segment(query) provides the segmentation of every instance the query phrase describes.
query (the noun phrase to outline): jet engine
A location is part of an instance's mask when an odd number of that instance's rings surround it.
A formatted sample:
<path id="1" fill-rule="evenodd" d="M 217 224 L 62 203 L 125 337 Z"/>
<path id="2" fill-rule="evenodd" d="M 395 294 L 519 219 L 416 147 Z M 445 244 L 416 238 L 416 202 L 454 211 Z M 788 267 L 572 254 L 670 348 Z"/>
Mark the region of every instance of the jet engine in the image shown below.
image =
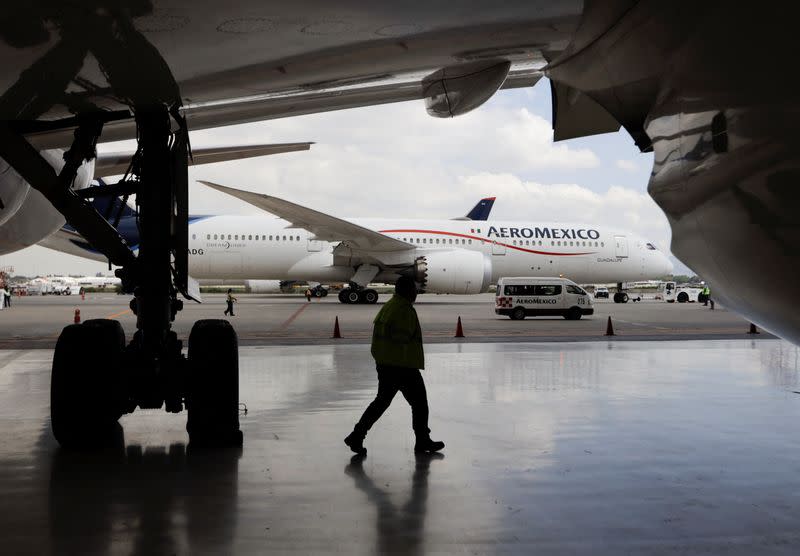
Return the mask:
<path id="1" fill-rule="evenodd" d="M 42 194 L 33 188 L 12 168 L 4 160 L 0 158 L 0 255 L 10 253 L 35 244 L 59 230 L 65 224 L 65 219 Z M 76 190 L 82 189 L 90 185 L 94 172 L 94 160 L 80 166 L 72 187 Z M 53 167 L 58 173 L 64 165 L 63 150 L 48 150 L 40 153 Z"/>
<path id="2" fill-rule="evenodd" d="M 477 294 L 488 290 L 492 276 L 492 268 L 491 261 L 481 253 L 472 251 L 460 250 L 432 252 L 417 258 L 414 265 L 414 278 L 421 286 L 421 291 L 436 293 L 469 294 Z"/>
<path id="3" fill-rule="evenodd" d="M 244 283 L 246 292 L 253 293 L 282 293 L 282 283 L 278 280 L 245 280 Z"/>

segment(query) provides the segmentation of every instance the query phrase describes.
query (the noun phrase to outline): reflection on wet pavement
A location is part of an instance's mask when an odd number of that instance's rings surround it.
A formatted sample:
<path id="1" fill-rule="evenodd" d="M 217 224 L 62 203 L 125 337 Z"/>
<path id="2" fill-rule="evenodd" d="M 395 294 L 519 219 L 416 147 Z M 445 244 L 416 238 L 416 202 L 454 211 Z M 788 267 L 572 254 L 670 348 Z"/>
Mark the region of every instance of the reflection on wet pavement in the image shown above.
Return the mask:
<path id="1" fill-rule="evenodd" d="M 736 554 L 797 554 L 799 541 L 800 441 L 795 431 L 800 418 L 798 348 L 778 341 L 550 344 L 470 344 L 430 346 L 426 353 L 432 434 L 448 443 L 443 457 L 414 457 L 409 407 L 398 399 L 366 438 L 367 459 L 353 458 L 341 441 L 374 393 L 376 378 L 366 345 L 245 348 L 241 355 L 241 398 L 250 411 L 241 417 L 245 448 L 235 452 L 195 452 L 185 446 L 185 416 L 147 410 L 123 418 L 116 445 L 97 454 L 71 454 L 60 451 L 50 436 L 48 419 L 49 351 L 0 351 L 0 529 L 6 554 L 86 554 L 401 553 L 682 554 L 698 552 Z"/>

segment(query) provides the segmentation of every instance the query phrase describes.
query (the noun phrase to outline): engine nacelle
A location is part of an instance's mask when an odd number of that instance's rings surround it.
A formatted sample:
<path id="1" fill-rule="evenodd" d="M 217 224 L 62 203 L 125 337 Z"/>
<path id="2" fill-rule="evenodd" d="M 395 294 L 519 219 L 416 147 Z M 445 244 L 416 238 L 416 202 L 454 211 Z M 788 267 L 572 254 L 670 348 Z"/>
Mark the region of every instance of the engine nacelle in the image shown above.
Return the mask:
<path id="1" fill-rule="evenodd" d="M 473 251 L 459 250 L 452 251 L 431 252 L 416 259 L 414 267 L 415 280 L 420 283 L 422 292 L 462 294 L 475 294 L 487 291 L 491 282 L 492 274 L 491 261 L 481 253 Z"/>
<path id="2" fill-rule="evenodd" d="M 65 219 L 42 194 L 33 188 L 12 168 L 4 160 L 0 159 L 0 200 L 2 204 L 0 211 L 0 254 L 7 254 L 35 244 L 57 231 L 64 225 Z M 73 189 L 78 190 L 89 186 L 93 177 L 94 169 L 94 160 L 79 167 L 75 180 L 72 185 Z M 64 165 L 63 150 L 47 150 L 40 153 L 56 172 L 60 172 Z"/>
<path id="3" fill-rule="evenodd" d="M 282 293 L 281 285 L 281 281 L 277 280 L 245 280 L 244 283 L 246 292 L 253 293 Z"/>
<path id="4" fill-rule="evenodd" d="M 4 160 L 0 157 L 0 226 L 8 221 L 19 209 L 30 191 L 30 187 L 14 169 Z"/>

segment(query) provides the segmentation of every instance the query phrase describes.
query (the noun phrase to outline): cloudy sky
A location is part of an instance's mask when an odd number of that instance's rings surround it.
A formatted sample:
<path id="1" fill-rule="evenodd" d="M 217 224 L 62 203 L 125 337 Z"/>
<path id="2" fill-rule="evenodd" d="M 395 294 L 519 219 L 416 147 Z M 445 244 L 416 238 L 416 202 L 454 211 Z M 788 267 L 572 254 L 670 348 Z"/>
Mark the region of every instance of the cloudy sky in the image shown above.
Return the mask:
<path id="1" fill-rule="evenodd" d="M 274 195 L 339 216 L 382 217 L 447 218 L 462 215 L 483 196 L 497 196 L 491 219 L 593 223 L 630 230 L 655 242 L 662 250 L 669 251 L 670 231 L 665 216 L 645 192 L 653 155 L 639 153 L 626 132 L 552 143 L 550 89 L 545 79 L 534 88 L 499 92 L 481 108 L 458 118 L 443 120 L 428 116 L 421 101 L 305 116 L 192 133 L 194 146 L 306 141 L 316 141 L 310 151 L 190 168 L 190 180 L 204 179 L 235 187 Z M 85 261 L 38 246 L 0 258 L 0 266 L 13 265 L 17 274 L 74 273 L 94 274 L 107 268 L 103 263 Z M 259 210 L 191 181 L 191 212 L 197 214 L 257 214 Z M 104 144 L 103 151 L 131 149 L 131 143 Z M 676 264 L 675 273 L 687 271 L 683 265 Z"/>

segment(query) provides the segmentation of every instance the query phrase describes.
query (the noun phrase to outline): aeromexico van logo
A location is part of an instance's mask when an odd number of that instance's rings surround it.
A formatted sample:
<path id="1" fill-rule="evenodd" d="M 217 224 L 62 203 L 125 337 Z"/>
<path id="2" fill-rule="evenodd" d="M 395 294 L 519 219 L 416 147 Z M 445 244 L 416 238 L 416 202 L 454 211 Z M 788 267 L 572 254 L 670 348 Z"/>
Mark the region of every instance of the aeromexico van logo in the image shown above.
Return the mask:
<path id="1" fill-rule="evenodd" d="M 558 228 L 536 227 L 531 228 L 501 227 L 490 226 L 486 237 L 536 239 L 571 239 L 594 240 L 599 239 L 600 235 L 598 231 L 593 229 Z"/>

